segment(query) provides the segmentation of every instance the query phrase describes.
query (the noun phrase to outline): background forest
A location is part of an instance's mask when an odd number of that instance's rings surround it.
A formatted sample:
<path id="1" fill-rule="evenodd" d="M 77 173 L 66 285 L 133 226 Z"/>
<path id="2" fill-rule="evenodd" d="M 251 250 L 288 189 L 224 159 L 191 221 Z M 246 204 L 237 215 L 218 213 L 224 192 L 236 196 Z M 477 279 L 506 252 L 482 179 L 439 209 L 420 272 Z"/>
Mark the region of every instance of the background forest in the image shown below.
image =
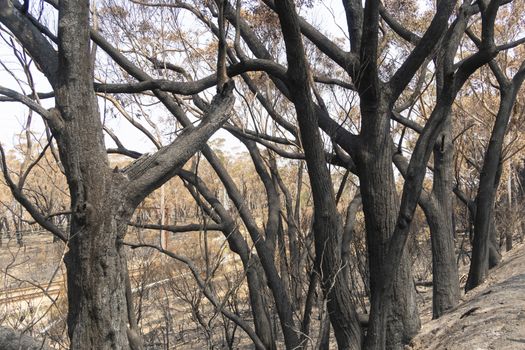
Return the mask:
<path id="1" fill-rule="evenodd" d="M 439 1 L 171 0 L 0 0 L 0 108 L 5 127 L 1 134 L 0 231 L 0 339 L 0 348 L 44 345 L 58 349 L 170 349 L 181 348 L 332 349 L 402 349 L 420 332 L 421 324 L 442 317 L 459 305 L 464 294 L 482 284 L 501 260 L 502 253 L 523 242 L 525 231 L 525 143 L 523 132 L 525 117 L 525 2 L 516 0 Z"/>

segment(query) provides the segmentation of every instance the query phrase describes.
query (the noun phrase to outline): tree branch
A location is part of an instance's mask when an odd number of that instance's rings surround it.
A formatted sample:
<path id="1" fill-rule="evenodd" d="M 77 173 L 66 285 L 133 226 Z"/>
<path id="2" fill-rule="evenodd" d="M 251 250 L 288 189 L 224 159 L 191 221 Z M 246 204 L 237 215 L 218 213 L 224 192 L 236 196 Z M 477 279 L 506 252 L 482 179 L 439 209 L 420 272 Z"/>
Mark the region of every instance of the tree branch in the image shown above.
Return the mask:
<path id="1" fill-rule="evenodd" d="M 216 85 L 217 83 L 217 75 L 213 74 L 200 80 L 181 82 L 159 79 L 147 79 L 136 83 L 116 84 L 106 84 L 94 83 L 96 92 L 115 93 L 136 93 L 151 90 L 158 90 L 183 95 L 194 95 Z M 285 68 L 278 64 L 272 61 L 263 59 L 252 59 L 244 62 L 237 63 L 228 67 L 227 71 L 228 77 L 233 77 L 249 71 L 263 71 L 278 78 L 284 78 L 286 73 Z"/>
<path id="2" fill-rule="evenodd" d="M 421 37 L 407 29 L 404 25 L 400 23 L 389 13 L 385 7 L 381 4 L 379 8 L 379 11 L 382 18 L 395 33 L 408 42 L 414 45 L 417 45 L 421 39 Z"/>
<path id="3" fill-rule="evenodd" d="M 133 249 L 142 248 L 152 248 L 163 254 L 183 263 L 189 268 L 199 287 L 203 293 L 216 309 L 217 309 L 225 316 L 243 329 L 254 343 L 257 349 L 262 350 L 266 349 L 266 348 L 252 328 L 241 318 L 239 316 L 224 308 L 222 303 L 215 296 L 208 286 L 208 283 L 201 278 L 200 273 L 194 263 L 189 258 L 179 255 L 155 245 L 149 244 L 137 244 L 126 242 L 123 243 Z"/>
<path id="4" fill-rule="evenodd" d="M 0 86 L 0 94 L 6 96 L 11 99 L 6 102 L 21 102 L 32 110 L 39 114 L 46 119 L 51 119 L 52 117 L 50 112 L 39 104 L 34 100 L 28 96 L 19 93 L 13 90 Z"/>
<path id="5" fill-rule="evenodd" d="M 201 149 L 211 135 L 221 127 L 229 117 L 234 103 L 233 89 L 234 85 L 232 80 L 220 95 L 216 95 L 210 106 L 209 110 L 202 120 L 201 124 L 195 128 L 187 129 L 169 145 L 160 149 L 155 153 L 144 158 L 142 157 L 128 166 L 123 172 L 129 178 L 130 182 L 127 193 L 132 203 L 138 204 L 150 193 L 155 189 L 159 187 L 175 174 L 176 169 L 182 166 L 197 150 Z"/>
<path id="6" fill-rule="evenodd" d="M 454 7 L 456 1 L 449 0 L 439 1 L 436 13 L 424 35 L 403 63 L 392 77 L 389 83 L 391 92 L 390 101 L 396 101 L 399 96 L 408 84 L 414 75 L 431 53 L 439 42 L 441 37 L 447 28 L 448 21 Z"/>
<path id="7" fill-rule="evenodd" d="M 3 148 L 0 144 L 0 150 L 2 170 L 6 183 L 10 189 L 13 196 L 27 211 L 33 218 L 33 219 L 45 229 L 49 231 L 60 239 L 64 242 L 67 242 L 67 234 L 61 230 L 55 225 L 51 222 L 42 214 L 39 211 L 27 198 L 11 179 L 6 161 L 5 153 Z"/>
<path id="8" fill-rule="evenodd" d="M 127 225 L 134 227 L 155 230 L 161 230 L 168 231 L 174 233 L 197 232 L 206 230 L 207 231 L 223 231 L 223 225 L 219 224 L 210 223 L 204 224 L 199 224 L 173 225 L 144 224 L 135 222 L 131 222 Z"/>
<path id="9" fill-rule="evenodd" d="M 8 28 L 11 33 L 15 36 L 24 48 L 37 63 L 42 70 L 52 86 L 56 86 L 57 82 L 58 57 L 56 52 L 52 46 L 28 17 L 21 13 L 19 9 L 21 6 L 18 0 L 0 0 L 0 22 Z"/>

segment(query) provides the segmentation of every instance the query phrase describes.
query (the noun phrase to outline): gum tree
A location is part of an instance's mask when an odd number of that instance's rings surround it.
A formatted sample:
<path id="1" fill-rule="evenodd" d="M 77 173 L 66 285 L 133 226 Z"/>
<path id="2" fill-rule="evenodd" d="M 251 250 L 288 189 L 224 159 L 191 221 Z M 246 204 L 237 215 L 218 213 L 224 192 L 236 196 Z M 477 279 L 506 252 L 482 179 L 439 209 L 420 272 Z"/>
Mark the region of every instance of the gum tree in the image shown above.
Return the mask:
<path id="1" fill-rule="evenodd" d="M 39 66 L 53 89 L 56 107 L 47 110 L 40 106 L 32 96 L 26 96 L 5 87 L 0 88 L 0 93 L 31 108 L 44 118 L 57 144 L 61 162 L 69 186 L 71 218 L 71 232 L 63 232 L 44 217 L 27 198 L 21 189 L 11 180 L 2 151 L 2 170 L 12 193 L 38 223 L 68 243 L 69 250 L 66 256 L 69 307 L 67 321 L 71 347 L 77 349 L 142 349 L 141 341 L 134 317 L 129 308 L 132 303 L 130 293 L 126 293 L 127 268 L 123 242 L 128 222 L 136 207 L 147 195 L 167 181 L 208 139 L 228 118 L 234 99 L 232 93 L 233 83 L 225 82 L 210 105 L 202 122 L 196 127 L 186 130 L 170 144 L 149 155 L 138 160 L 121 171 L 109 167 L 102 126 L 93 84 L 93 66 L 90 58 L 92 53 L 89 2 L 82 0 L 65 0 L 55 4 L 58 12 L 58 28 L 56 36 L 28 13 L 18 1 L 2 0 L 0 4 L 0 23 L 8 29 Z"/>

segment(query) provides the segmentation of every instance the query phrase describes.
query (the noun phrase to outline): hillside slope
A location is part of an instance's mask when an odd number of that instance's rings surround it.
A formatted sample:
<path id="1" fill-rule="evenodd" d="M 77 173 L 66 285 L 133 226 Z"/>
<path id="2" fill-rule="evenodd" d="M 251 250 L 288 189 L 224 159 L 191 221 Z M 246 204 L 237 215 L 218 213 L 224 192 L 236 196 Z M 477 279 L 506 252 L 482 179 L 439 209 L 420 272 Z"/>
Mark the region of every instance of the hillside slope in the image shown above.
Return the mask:
<path id="1" fill-rule="evenodd" d="M 507 254 L 505 254 L 501 263 L 498 267 L 492 270 L 488 279 L 485 283 L 465 295 L 461 304 L 449 313 L 437 320 L 431 321 L 424 325 L 420 333 L 412 342 L 408 349 L 413 350 L 493 350 L 525 350 L 525 244 L 520 244 Z"/>

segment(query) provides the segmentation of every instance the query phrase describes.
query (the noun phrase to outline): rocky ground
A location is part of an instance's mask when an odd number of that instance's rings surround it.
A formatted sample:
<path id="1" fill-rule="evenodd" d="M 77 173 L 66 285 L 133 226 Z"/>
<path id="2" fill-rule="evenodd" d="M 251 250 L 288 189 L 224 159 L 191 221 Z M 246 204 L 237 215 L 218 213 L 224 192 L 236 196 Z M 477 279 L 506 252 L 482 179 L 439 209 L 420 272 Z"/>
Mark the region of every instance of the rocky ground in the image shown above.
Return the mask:
<path id="1" fill-rule="evenodd" d="M 514 350 L 525 349 L 525 244 L 520 244 L 504 256 L 500 265 L 491 271 L 490 276 L 484 284 L 464 295 L 462 303 L 449 313 L 438 319 L 425 323 L 420 333 L 412 342 L 408 349 L 415 350 Z"/>

